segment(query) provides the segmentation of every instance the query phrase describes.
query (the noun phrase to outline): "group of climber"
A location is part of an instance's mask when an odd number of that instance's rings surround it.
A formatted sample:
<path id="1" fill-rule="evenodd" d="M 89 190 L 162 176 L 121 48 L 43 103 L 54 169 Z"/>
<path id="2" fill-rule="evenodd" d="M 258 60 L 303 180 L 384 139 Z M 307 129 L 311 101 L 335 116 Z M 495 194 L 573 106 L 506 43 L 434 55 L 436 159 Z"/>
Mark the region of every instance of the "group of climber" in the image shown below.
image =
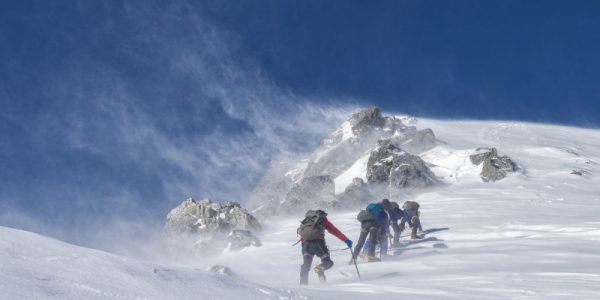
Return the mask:
<path id="1" fill-rule="evenodd" d="M 325 230 L 336 236 L 346 244 L 351 251 L 352 257 L 349 263 L 354 265 L 362 250 L 361 257 L 368 262 L 379 261 L 386 256 L 389 244 L 388 237 L 392 239 L 392 246 L 399 246 L 401 234 L 407 223 L 411 230 L 411 239 L 418 239 L 417 232 L 422 231 L 419 215 L 419 203 L 412 201 L 406 201 L 401 209 L 398 203 L 383 198 L 382 202 L 372 203 L 358 213 L 357 219 L 361 224 L 361 232 L 353 251 L 352 250 L 353 242 L 349 239 L 327 219 L 327 213 L 322 210 L 308 210 L 297 231 L 300 238 L 303 260 L 300 273 L 300 285 L 308 285 L 308 278 L 314 255 L 321 259 L 321 263 L 315 266 L 313 270 L 318 276 L 321 283 L 326 281 L 324 271 L 332 267 L 333 265 L 325 239 Z M 380 258 L 376 257 L 375 252 L 378 245 L 380 249 Z M 389 226 L 393 231 L 393 237 L 390 233 Z"/>

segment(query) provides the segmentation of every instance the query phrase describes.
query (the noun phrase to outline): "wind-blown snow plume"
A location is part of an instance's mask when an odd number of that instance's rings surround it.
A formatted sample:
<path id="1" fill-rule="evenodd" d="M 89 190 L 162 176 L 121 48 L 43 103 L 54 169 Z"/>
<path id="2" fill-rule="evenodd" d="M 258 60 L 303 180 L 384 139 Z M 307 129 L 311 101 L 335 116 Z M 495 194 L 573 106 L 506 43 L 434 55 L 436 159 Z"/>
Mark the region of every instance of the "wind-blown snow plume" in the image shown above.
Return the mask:
<path id="1" fill-rule="evenodd" d="M 277 87 L 261 72 L 260 68 L 238 53 L 235 36 L 218 28 L 204 17 L 200 9 L 186 2 L 179 1 L 171 4 L 135 3 L 105 4 L 97 11 L 100 21 L 82 36 L 76 36 L 71 30 L 61 29 L 59 42 L 70 43 L 70 47 L 89 47 L 87 55 L 74 56 L 69 64 L 46 74 L 40 88 L 47 102 L 35 111 L 30 122 L 19 121 L 15 126 L 25 131 L 25 138 L 40 156 L 29 161 L 40 168 L 41 183 L 25 194 L 18 190 L 2 193 L 4 204 L 24 216 L 20 218 L 0 216 L 0 223 L 40 231 L 80 243 L 98 245 L 95 232 L 118 223 L 121 235 L 141 234 L 137 225 L 142 219 L 149 226 L 159 226 L 169 209 L 188 196 L 207 197 L 222 201 L 230 200 L 243 202 L 274 156 L 302 153 L 316 146 L 320 138 L 352 111 L 353 107 L 318 96 L 299 96 Z M 105 55 L 89 55 L 97 44 L 110 45 L 111 51 Z M 83 4 L 76 11 L 85 18 L 95 9 L 92 4 Z M 27 222 L 26 218 L 42 219 L 39 223 Z M 43 207 L 44 213 L 34 211 L 34 198 L 36 207 Z M 65 225 L 76 229 L 62 230 Z M 56 177 L 56 182 L 44 179 Z M 7 153 L 18 151 L 12 147 Z"/>

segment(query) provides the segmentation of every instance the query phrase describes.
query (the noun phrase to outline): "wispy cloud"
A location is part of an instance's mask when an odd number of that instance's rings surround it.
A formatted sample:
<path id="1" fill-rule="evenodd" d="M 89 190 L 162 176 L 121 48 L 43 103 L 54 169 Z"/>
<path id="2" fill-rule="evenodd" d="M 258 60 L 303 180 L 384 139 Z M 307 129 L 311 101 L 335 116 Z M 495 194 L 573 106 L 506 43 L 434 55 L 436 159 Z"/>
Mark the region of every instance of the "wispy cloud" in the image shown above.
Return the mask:
<path id="1" fill-rule="evenodd" d="M 49 106 L 30 127 L 30 137 L 49 156 L 56 155 L 65 162 L 53 166 L 69 168 L 68 164 L 86 164 L 85 158 L 93 158 L 95 167 L 75 168 L 83 179 L 81 185 L 70 184 L 46 188 L 38 200 L 57 206 L 56 213 L 40 219 L 28 217 L 30 206 L 20 205 L 20 210 L 11 209 L 11 217 L 1 216 L 1 223 L 47 232 L 89 245 L 111 248 L 115 243 L 98 244 L 116 237 L 140 235 L 141 228 L 151 228 L 154 235 L 168 209 L 176 205 L 186 196 L 209 197 L 219 201 L 244 201 L 272 158 L 281 155 L 299 155 L 311 150 L 321 138 L 334 128 L 356 108 L 352 99 L 332 99 L 317 95 L 296 95 L 273 84 L 257 65 L 240 55 L 235 35 L 224 31 L 205 19 L 197 9 L 182 1 L 162 7 L 127 3 L 124 16 L 107 18 L 91 34 L 111 40 L 113 48 L 108 59 L 92 55 L 77 57 L 58 74 L 50 74 L 43 87 Z M 82 229 L 64 228 L 51 232 L 43 227 L 59 224 L 61 218 L 73 218 Z M 111 182 L 93 182 L 93 178 L 107 179 Z M 70 156 L 82 155 L 83 159 L 76 162 Z M 57 193 L 57 189 L 70 189 L 70 193 Z M 79 195 L 72 199 L 63 199 L 62 195 Z M 81 14 L 90 13 L 83 7 Z M 45 170 L 50 177 L 52 170 Z"/>

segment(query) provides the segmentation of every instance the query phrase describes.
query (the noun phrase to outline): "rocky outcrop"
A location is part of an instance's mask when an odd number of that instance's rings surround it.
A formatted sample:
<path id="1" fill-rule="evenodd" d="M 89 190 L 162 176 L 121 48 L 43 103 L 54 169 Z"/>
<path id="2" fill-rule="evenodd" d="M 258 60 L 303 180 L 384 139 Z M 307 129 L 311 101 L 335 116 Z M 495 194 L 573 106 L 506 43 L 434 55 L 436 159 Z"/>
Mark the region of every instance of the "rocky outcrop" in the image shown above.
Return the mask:
<path id="1" fill-rule="evenodd" d="M 171 210 L 167 217 L 165 227 L 165 234 L 172 241 L 176 241 L 186 244 L 190 244 L 190 247 L 195 253 L 206 254 L 217 252 L 224 249 L 227 245 L 227 239 L 231 233 L 237 230 L 249 231 L 248 233 L 261 231 L 261 227 L 257 219 L 252 215 L 237 202 L 228 202 L 224 204 L 217 203 L 207 199 L 197 201 L 191 198 L 188 198 L 175 208 Z"/>
<path id="2" fill-rule="evenodd" d="M 394 136 L 391 140 L 405 151 L 412 154 L 417 154 L 435 147 L 438 143 L 433 130 L 429 129 L 418 130 L 414 127 L 406 127 L 404 133 L 405 134 Z"/>
<path id="3" fill-rule="evenodd" d="M 370 107 L 355 113 L 338 128 L 324 139 L 316 150 L 304 159 L 274 162 L 251 194 L 249 205 L 254 209 L 254 213 L 263 216 L 277 211 L 284 213 L 308 208 L 327 207 L 331 204 L 345 206 L 347 204 L 359 202 L 375 194 L 379 196 L 390 191 L 381 187 L 384 181 L 395 187 L 420 187 L 434 184 L 435 178 L 429 169 L 416 155 L 435 147 L 438 142 L 432 129 L 419 130 L 413 125 L 417 123 L 416 119 L 407 117 L 385 116 L 377 107 Z M 386 140 L 402 149 L 404 154 L 398 155 L 394 169 L 381 169 L 372 166 L 373 177 L 362 187 L 355 186 L 334 198 L 334 180 L 351 168 L 354 164 L 377 148 L 379 140 Z M 378 172 L 386 172 L 385 179 L 379 180 Z M 405 165 L 415 165 L 410 167 Z"/>
<path id="4" fill-rule="evenodd" d="M 379 128 L 383 127 L 386 123 L 386 119 L 382 115 L 379 108 L 375 107 L 371 107 L 358 112 L 353 114 L 348 121 L 350 123 L 352 132 L 358 136 L 370 133 L 374 128 Z"/>
<path id="5" fill-rule="evenodd" d="M 367 165 L 367 179 L 369 183 L 378 184 L 385 184 L 392 188 L 405 188 L 410 187 L 417 188 L 431 186 L 439 183 L 436 177 L 423 160 L 419 157 L 408 153 L 402 150 L 390 140 L 381 140 L 378 147 L 372 152 Z"/>
<path id="6" fill-rule="evenodd" d="M 290 213 L 294 212 L 295 214 L 299 210 L 315 209 L 318 208 L 325 209 L 331 206 L 335 196 L 335 188 L 334 183 L 330 176 L 325 175 L 323 176 L 315 176 L 304 178 L 294 185 L 294 186 L 286 196 L 284 201 L 281 205 L 282 212 Z"/>
<path id="7" fill-rule="evenodd" d="M 516 172 L 519 168 L 517 164 L 512 161 L 508 156 L 499 156 L 497 152 L 496 148 L 478 148 L 476 153 L 470 156 L 470 161 L 475 165 L 483 164 L 480 175 L 483 180 L 487 182 L 490 181 L 494 182 L 502 179 L 506 177 L 508 173 Z"/>
<path id="8" fill-rule="evenodd" d="M 233 274 L 233 273 L 229 267 L 227 267 L 220 265 L 214 265 L 207 270 L 218 275 L 225 276 L 232 276 Z"/>

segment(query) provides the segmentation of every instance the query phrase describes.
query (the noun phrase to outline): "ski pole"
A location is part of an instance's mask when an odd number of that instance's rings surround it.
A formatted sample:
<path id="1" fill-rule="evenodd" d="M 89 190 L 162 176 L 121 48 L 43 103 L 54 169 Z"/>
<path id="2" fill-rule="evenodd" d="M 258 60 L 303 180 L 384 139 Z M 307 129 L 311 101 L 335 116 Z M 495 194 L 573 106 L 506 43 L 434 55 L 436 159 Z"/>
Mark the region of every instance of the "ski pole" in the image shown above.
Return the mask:
<path id="1" fill-rule="evenodd" d="M 329 251 L 331 252 L 336 251 L 342 251 L 350 249 L 348 248 L 338 248 L 334 249 L 330 249 Z"/>
<path id="2" fill-rule="evenodd" d="M 358 269 L 356 261 L 356 256 L 355 258 L 354 253 L 351 247 L 347 248 L 350 250 L 352 257 L 352 259 L 354 263 L 356 270 L 359 280 L 360 281 L 361 281 L 361 277 Z"/>

